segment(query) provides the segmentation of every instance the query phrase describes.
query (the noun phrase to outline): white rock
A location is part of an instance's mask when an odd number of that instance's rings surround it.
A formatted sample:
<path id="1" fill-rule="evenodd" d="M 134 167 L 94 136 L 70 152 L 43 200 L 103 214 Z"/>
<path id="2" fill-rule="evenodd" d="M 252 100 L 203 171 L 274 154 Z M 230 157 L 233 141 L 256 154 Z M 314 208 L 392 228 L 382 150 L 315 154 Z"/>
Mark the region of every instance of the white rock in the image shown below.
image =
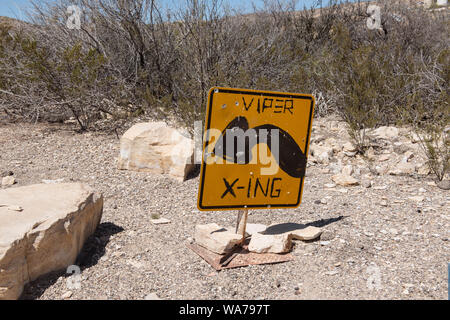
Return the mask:
<path id="1" fill-rule="evenodd" d="M 103 206 L 103 198 L 88 187 L 79 183 L 66 183 L 64 184 L 41 184 L 0 190 L 0 203 L 13 203 L 22 207 L 23 211 L 19 213 L 11 211 L 4 207 L 0 207 L 0 299 L 17 299 L 22 292 L 24 285 L 51 271 L 61 270 L 74 263 L 87 238 L 94 233 L 101 219 Z"/>
<path id="2" fill-rule="evenodd" d="M 72 291 L 68 291 L 64 293 L 61 297 L 63 299 L 68 299 L 73 295 Z"/>
<path id="3" fill-rule="evenodd" d="M 414 157 L 414 153 L 410 151 L 407 151 L 404 155 L 402 159 L 402 162 L 405 163 L 409 162 L 409 160 L 410 160 Z"/>
<path id="4" fill-rule="evenodd" d="M 372 185 L 373 184 L 372 181 L 368 180 L 362 180 L 361 182 L 361 186 L 365 188 L 370 188 Z"/>
<path id="5" fill-rule="evenodd" d="M 308 241 L 309 240 L 313 240 L 319 237 L 322 233 L 322 232 L 321 228 L 316 227 L 312 226 L 308 226 L 308 227 L 301 229 L 297 229 L 290 232 L 291 236 L 292 234 L 293 239 L 300 240 Z"/>
<path id="6" fill-rule="evenodd" d="M 391 154 L 382 154 L 378 159 L 378 161 L 383 162 L 389 160 L 391 156 L 389 155 Z"/>
<path id="7" fill-rule="evenodd" d="M 333 155 L 333 150 L 331 147 L 325 146 L 321 146 L 314 144 L 313 143 L 310 147 L 310 152 L 312 156 L 316 159 L 318 163 L 322 163 L 325 164 L 329 163 L 329 162 Z"/>
<path id="8" fill-rule="evenodd" d="M 346 142 L 343 146 L 343 151 L 346 152 L 354 152 L 356 151 L 356 147 L 350 142 Z"/>
<path id="9" fill-rule="evenodd" d="M 432 172 L 431 171 L 428 165 L 426 164 L 424 164 L 420 166 L 417 170 L 418 174 L 423 175 L 428 175 Z"/>
<path id="10" fill-rule="evenodd" d="M 382 139 L 388 140 L 390 139 L 397 138 L 399 133 L 399 129 L 395 127 L 382 126 L 374 130 L 369 131 L 369 135 L 370 134 L 377 138 Z"/>
<path id="11" fill-rule="evenodd" d="M 366 152 L 366 154 L 365 152 L 367 158 L 370 160 L 376 159 L 375 158 L 375 152 L 373 148 L 374 147 L 370 147 Z"/>
<path id="12" fill-rule="evenodd" d="M 160 218 L 158 219 L 152 219 L 150 220 L 152 224 L 156 225 L 163 224 L 167 224 L 172 222 L 168 219 L 164 218 Z"/>
<path id="13" fill-rule="evenodd" d="M 14 177 L 12 176 L 7 176 L 2 178 L 2 186 L 10 186 L 16 183 L 16 181 Z"/>
<path id="14" fill-rule="evenodd" d="M 328 183 L 323 185 L 327 188 L 335 188 L 336 186 L 336 184 L 334 183 Z"/>
<path id="15" fill-rule="evenodd" d="M 147 300 L 161 300 L 156 293 L 151 293 L 147 295 L 146 295 L 144 299 Z"/>
<path id="16" fill-rule="evenodd" d="M 424 200 L 424 196 L 410 196 L 412 197 L 408 197 L 408 199 L 416 202 L 422 202 Z"/>
<path id="17" fill-rule="evenodd" d="M 290 251 L 292 244 L 292 234 L 287 234 L 265 235 L 258 233 L 252 235 L 248 248 L 249 252 L 262 253 L 285 253 Z"/>
<path id="18" fill-rule="evenodd" d="M 333 176 L 332 175 L 332 179 L 337 185 L 346 186 L 358 185 L 358 180 L 349 175 L 343 174 L 337 174 Z"/>
<path id="19" fill-rule="evenodd" d="M 193 141 L 179 133 L 177 130 L 168 126 L 163 122 L 150 122 L 148 123 L 140 123 L 133 126 L 125 132 L 120 141 L 120 153 L 118 163 L 118 168 L 124 170 L 129 170 L 150 172 L 160 174 L 168 174 L 178 180 L 183 181 L 195 166 L 192 160 L 193 154 Z"/>
<path id="20" fill-rule="evenodd" d="M 407 175 L 412 174 L 415 172 L 416 168 L 415 164 L 411 163 L 400 162 L 393 168 L 389 170 L 389 174 L 392 175 Z"/>
<path id="21" fill-rule="evenodd" d="M 219 226 L 215 223 L 211 223 L 204 225 L 196 225 L 195 230 L 195 242 L 209 250 L 219 254 L 224 254 L 230 251 L 237 244 L 242 240 L 242 236 L 230 231 L 225 228 Z"/>
<path id="22" fill-rule="evenodd" d="M 353 174 L 353 166 L 351 165 L 347 165 L 343 167 L 341 172 L 343 175 L 350 176 Z"/>

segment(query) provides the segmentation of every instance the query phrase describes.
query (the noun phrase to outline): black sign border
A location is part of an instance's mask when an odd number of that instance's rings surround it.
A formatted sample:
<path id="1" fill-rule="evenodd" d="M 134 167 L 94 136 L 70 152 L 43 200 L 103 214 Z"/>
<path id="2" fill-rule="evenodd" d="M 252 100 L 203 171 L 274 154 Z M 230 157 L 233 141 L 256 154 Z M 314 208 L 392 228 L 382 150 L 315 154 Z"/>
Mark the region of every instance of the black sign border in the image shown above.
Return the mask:
<path id="1" fill-rule="evenodd" d="M 301 94 L 268 92 L 260 90 L 264 92 L 250 90 L 229 88 L 214 87 L 210 89 L 207 109 L 207 122 L 205 127 L 206 133 L 210 129 L 212 105 L 214 93 L 228 93 L 248 95 L 254 95 L 261 94 L 269 97 L 292 98 L 299 99 L 310 100 L 310 111 L 308 123 L 307 135 L 305 145 L 305 156 L 307 161 L 308 155 L 308 149 L 313 115 L 314 107 L 314 99 L 312 96 Z M 304 176 L 300 180 L 299 191 L 297 201 L 295 204 L 278 204 L 274 205 L 266 204 L 262 205 L 258 204 L 249 205 L 209 206 L 202 206 L 206 169 L 206 166 L 204 154 L 204 143 L 210 137 L 206 137 L 203 143 L 202 160 L 200 178 L 200 189 L 198 203 L 199 209 L 204 210 L 236 209 L 257 208 L 261 209 L 274 208 L 295 208 L 299 206 L 303 189 Z"/>

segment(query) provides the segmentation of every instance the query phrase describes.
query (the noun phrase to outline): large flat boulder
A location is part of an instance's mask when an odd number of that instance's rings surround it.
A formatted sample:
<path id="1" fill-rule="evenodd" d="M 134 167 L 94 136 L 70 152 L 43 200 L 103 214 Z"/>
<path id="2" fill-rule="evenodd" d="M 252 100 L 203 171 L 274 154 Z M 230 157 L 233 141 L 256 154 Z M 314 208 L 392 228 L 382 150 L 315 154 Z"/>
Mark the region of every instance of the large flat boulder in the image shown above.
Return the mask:
<path id="1" fill-rule="evenodd" d="M 51 271 L 63 270 L 74 263 L 87 238 L 94 233 L 101 219 L 103 206 L 103 197 L 92 190 L 88 186 L 78 183 L 65 183 L 63 184 L 39 184 L 15 188 L 0 190 L 0 299 L 16 299 L 21 295 L 24 285 Z M 11 210 L 11 208 L 20 208 L 20 210 Z"/>
<path id="2" fill-rule="evenodd" d="M 194 164 L 192 160 L 194 145 L 192 139 L 185 137 L 175 129 L 170 127 L 165 122 L 148 122 L 146 123 L 140 123 L 133 126 L 125 132 L 120 141 L 120 153 L 118 161 L 118 168 L 122 170 L 128 170 L 150 172 L 160 174 L 167 174 L 180 181 L 185 180 L 187 176 L 194 168 Z"/>

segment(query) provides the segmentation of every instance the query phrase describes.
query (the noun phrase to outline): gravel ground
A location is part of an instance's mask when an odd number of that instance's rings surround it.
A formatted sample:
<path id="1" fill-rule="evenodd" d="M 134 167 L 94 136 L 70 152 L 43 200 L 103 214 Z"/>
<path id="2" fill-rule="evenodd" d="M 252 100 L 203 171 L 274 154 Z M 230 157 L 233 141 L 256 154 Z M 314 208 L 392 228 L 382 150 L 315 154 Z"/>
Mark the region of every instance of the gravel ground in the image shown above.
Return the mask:
<path id="1" fill-rule="evenodd" d="M 17 183 L 13 187 L 39 183 L 44 179 L 64 179 L 64 182 L 79 181 L 89 184 L 103 194 L 105 201 L 102 222 L 94 236 L 88 240 L 78 261 L 82 271 L 81 289 L 68 290 L 67 284 L 68 276 L 63 271 L 46 275 L 26 286 L 22 299 L 143 299 L 153 292 L 162 299 L 447 299 L 447 264 L 450 260 L 449 239 L 449 191 L 436 187 L 432 177 L 374 175 L 371 179 L 374 187 L 324 187 L 331 182 L 332 173 L 327 165 L 308 166 L 302 204 L 299 208 L 287 210 L 255 210 L 250 212 L 248 223 L 311 223 L 324 229 L 320 241 L 304 242 L 296 241 L 292 253 L 295 259 L 283 264 L 251 266 L 218 272 L 185 246 L 193 238 L 195 225 L 214 222 L 224 226 L 235 226 L 236 211 L 212 212 L 199 212 L 196 207 L 198 177 L 181 183 L 160 175 L 116 170 L 116 161 L 119 151 L 119 141 L 115 136 L 97 133 L 76 134 L 67 126 L 16 124 L 0 125 L 0 171 L 13 170 Z M 170 224 L 156 226 L 149 222 L 154 213 L 171 220 Z M 315 121 L 315 134 L 327 121 Z M 413 196 L 423 196 L 423 202 L 408 198 Z M 332 137 L 337 132 L 328 132 Z"/>

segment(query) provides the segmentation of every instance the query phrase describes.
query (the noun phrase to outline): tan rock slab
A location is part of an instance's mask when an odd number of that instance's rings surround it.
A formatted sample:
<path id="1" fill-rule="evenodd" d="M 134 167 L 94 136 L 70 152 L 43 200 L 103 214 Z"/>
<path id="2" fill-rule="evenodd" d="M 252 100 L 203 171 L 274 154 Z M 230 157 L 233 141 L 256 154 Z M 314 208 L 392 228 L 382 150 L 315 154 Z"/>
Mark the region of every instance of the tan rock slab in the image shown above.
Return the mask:
<path id="1" fill-rule="evenodd" d="M 342 174 L 337 174 L 333 176 L 332 177 L 333 183 L 334 181 L 337 185 L 346 186 L 350 186 L 357 185 L 359 184 L 358 180 L 347 174 L 346 174 L 340 173 Z"/>
<path id="2" fill-rule="evenodd" d="M 180 132 L 163 122 L 149 122 L 136 124 L 126 131 L 120 140 L 120 153 L 118 161 L 118 168 L 122 170 L 128 170 L 148 172 L 160 174 L 167 174 L 179 181 L 183 181 L 194 168 L 193 159 L 193 141 L 189 138 L 183 136 Z"/>
<path id="3" fill-rule="evenodd" d="M 247 249 L 251 252 L 260 253 L 285 253 L 290 251 L 292 246 L 292 234 L 287 233 L 283 234 L 271 235 L 273 234 L 266 234 L 256 233 L 252 235 L 250 242 Z"/>
<path id="4" fill-rule="evenodd" d="M 195 242 L 199 245 L 213 252 L 220 254 L 224 254 L 231 251 L 232 248 L 242 240 L 242 236 L 230 231 L 225 228 L 221 227 L 215 223 L 209 223 L 211 224 L 200 225 L 196 225 L 195 230 Z"/>
<path id="5" fill-rule="evenodd" d="M 87 186 L 79 183 L 66 183 L 62 184 L 40 184 L 0 190 L 0 203 L 10 203 L 23 208 L 21 212 L 9 210 L 8 207 L 0 207 L 0 299 L 17 299 L 21 294 L 25 284 L 51 271 L 63 270 L 74 263 L 86 240 L 96 229 L 101 219 L 103 206 L 103 198 Z"/>

